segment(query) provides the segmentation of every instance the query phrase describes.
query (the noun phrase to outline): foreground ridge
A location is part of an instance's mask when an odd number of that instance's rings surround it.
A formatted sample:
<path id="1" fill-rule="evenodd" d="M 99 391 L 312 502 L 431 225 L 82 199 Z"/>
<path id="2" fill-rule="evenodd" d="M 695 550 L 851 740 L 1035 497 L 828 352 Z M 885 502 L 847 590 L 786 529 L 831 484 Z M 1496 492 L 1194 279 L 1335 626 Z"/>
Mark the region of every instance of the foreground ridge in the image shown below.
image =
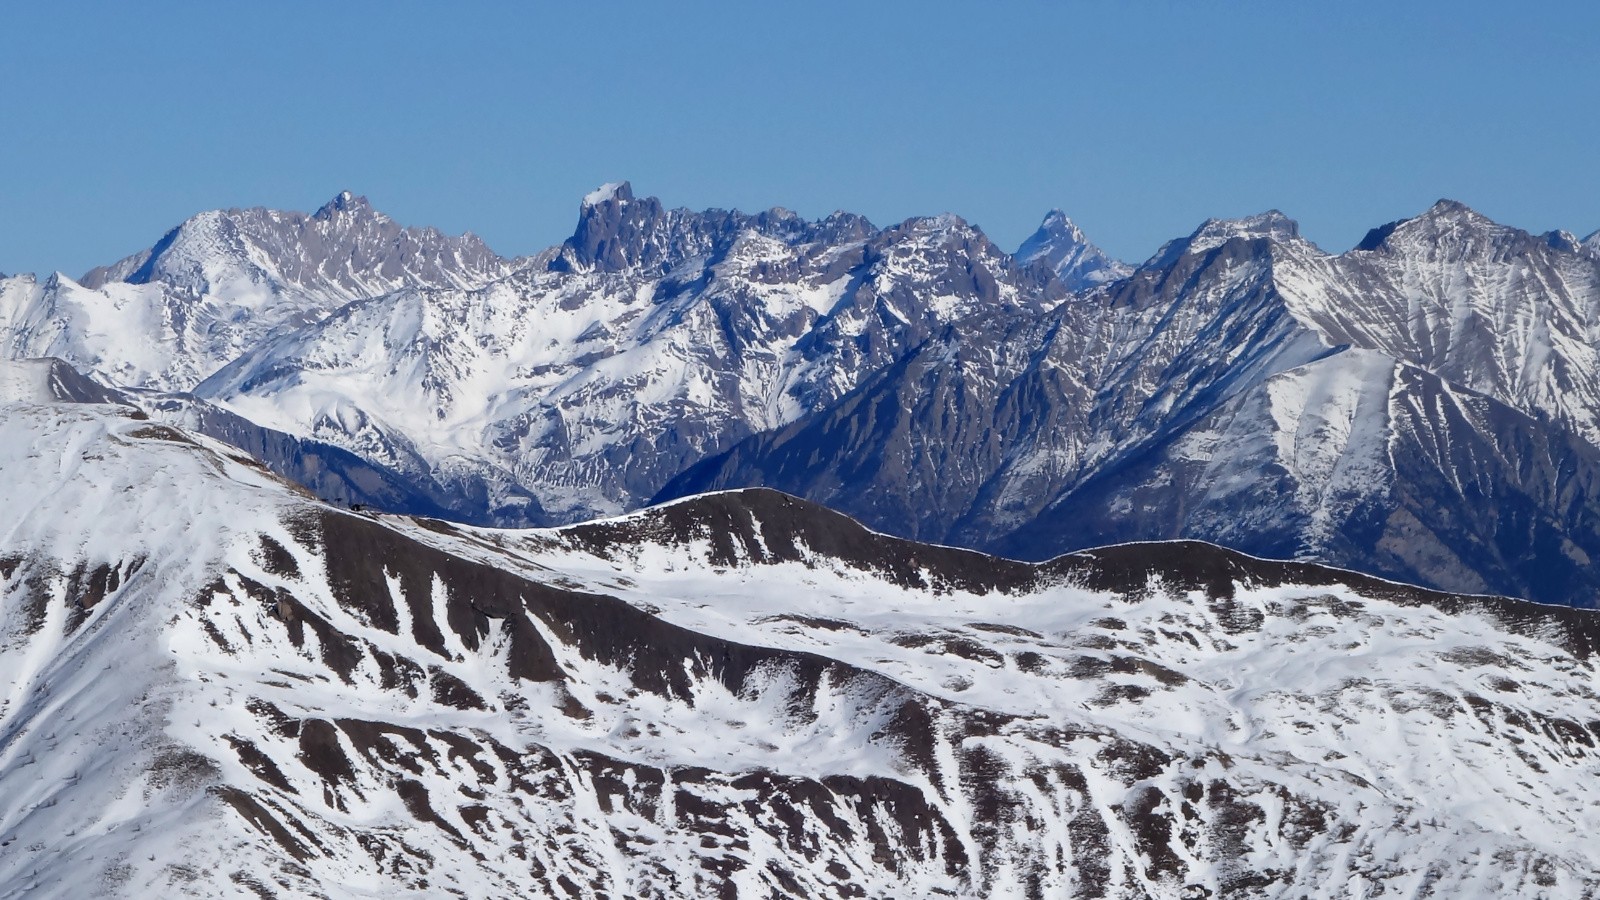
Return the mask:
<path id="1" fill-rule="evenodd" d="M 1583 835 L 1596 825 L 1596 614 L 1493 598 L 1444 595 L 1308 564 L 1267 562 L 1196 542 L 1121 545 L 1029 564 L 879 535 L 834 512 L 770 490 L 710 494 L 604 521 L 555 530 L 498 530 L 335 510 L 293 489 L 226 445 L 147 419 L 132 406 L 15 389 L 0 415 L 0 504 L 26 513 L 0 535 L 0 668 L 0 895 L 359 896 L 395 891 L 476 896 L 872 896 L 1331 897 L 1382 890 L 1413 895 L 1576 896 L 1600 887 Z"/>

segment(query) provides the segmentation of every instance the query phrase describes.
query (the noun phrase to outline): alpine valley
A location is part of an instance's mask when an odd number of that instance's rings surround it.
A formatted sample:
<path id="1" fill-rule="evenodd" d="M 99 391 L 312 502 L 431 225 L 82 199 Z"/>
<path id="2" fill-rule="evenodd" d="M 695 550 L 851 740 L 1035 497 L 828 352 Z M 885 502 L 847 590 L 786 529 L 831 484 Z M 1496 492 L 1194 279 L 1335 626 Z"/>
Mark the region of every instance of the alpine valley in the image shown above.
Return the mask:
<path id="1" fill-rule="evenodd" d="M 1579 897 L 1600 896 L 1600 870 L 1585 836 L 1600 825 L 1600 376 L 1600 235 L 1528 234 L 1446 200 L 1337 254 L 1315 247 L 1280 213 L 1206 222 L 1136 266 L 1110 259 L 1058 210 L 1013 254 L 952 214 L 878 227 L 859 216 L 671 209 L 616 182 L 583 197 L 572 238 L 530 257 L 502 258 L 477 238 L 402 226 L 347 192 L 310 215 L 259 209 L 203 212 L 139 253 L 83 275 L 0 277 L 0 741 L 0 896 L 344 897 Z"/>

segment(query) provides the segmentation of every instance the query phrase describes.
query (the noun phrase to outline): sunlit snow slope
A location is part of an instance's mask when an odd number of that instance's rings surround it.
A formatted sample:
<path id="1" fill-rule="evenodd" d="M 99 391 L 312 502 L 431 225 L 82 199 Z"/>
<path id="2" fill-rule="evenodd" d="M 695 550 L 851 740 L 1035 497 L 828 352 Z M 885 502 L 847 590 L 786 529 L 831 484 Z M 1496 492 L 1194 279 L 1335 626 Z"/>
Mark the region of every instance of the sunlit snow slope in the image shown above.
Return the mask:
<path id="1" fill-rule="evenodd" d="M 1587 836 L 1600 822 L 1594 614 L 1499 600 L 1438 595 L 1315 566 L 1264 562 L 1195 543 L 1124 545 L 1035 566 L 879 536 L 815 506 L 766 490 L 709 495 L 611 520 L 554 531 L 494 531 L 333 510 L 277 480 L 237 452 L 111 404 L 71 403 L 39 378 L 5 377 L 0 420 L 0 770 L 0 896 L 607 896 L 1127 897 L 1580 896 L 1600 888 Z"/>

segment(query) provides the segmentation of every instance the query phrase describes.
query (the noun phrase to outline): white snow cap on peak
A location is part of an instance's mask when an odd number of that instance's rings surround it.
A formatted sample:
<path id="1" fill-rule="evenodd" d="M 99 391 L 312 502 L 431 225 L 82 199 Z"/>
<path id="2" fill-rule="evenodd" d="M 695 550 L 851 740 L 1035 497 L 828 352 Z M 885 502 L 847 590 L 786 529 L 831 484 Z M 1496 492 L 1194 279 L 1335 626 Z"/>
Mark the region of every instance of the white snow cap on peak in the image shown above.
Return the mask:
<path id="1" fill-rule="evenodd" d="M 1277 242 L 1287 242 L 1299 239 L 1298 223 L 1274 209 L 1255 215 L 1232 219 L 1208 219 L 1189 237 L 1172 240 L 1162 246 L 1146 265 L 1166 266 L 1186 254 L 1203 253 L 1221 246 L 1234 238 L 1267 239 Z"/>
<path id="2" fill-rule="evenodd" d="M 633 199 L 631 184 L 627 181 L 605 183 L 583 197 L 583 206 L 588 207 L 596 206 L 609 201 L 616 200 L 622 202 L 626 202 Z"/>

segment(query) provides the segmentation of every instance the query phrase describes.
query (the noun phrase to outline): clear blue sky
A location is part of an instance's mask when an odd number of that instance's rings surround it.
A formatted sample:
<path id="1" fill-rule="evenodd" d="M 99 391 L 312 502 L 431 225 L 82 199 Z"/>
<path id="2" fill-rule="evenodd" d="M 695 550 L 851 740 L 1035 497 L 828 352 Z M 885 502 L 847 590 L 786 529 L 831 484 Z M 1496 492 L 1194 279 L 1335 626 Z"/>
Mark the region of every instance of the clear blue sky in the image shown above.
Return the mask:
<path id="1" fill-rule="evenodd" d="M 1528 230 L 1600 228 L 1600 3 L 1372 3 L 1101 0 L 1093 3 L 284 3 L 8 3 L 0 14 L 0 271 L 82 271 L 144 247 L 199 209 L 256 204 L 308 210 L 348 187 L 405 223 L 479 232 L 501 253 L 530 253 L 569 234 L 582 193 L 620 177 L 673 206 L 791 207 L 812 216 L 847 207 L 883 224 L 918 214 L 957 211 L 1011 249 L 1050 207 L 1062 207 L 1111 253 L 1136 261 L 1205 218 L 1281 208 L 1327 249 L 1347 249 L 1371 226 L 1414 213 L 1447 195 Z"/>

